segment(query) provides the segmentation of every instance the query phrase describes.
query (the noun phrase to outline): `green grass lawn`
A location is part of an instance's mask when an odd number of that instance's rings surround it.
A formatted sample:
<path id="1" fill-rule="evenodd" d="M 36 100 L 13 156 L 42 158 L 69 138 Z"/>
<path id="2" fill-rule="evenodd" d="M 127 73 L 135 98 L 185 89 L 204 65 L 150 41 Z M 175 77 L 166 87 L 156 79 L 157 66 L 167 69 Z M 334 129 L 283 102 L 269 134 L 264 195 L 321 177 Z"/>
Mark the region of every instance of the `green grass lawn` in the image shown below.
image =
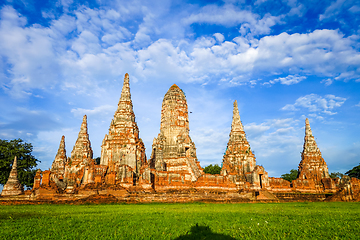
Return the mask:
<path id="1" fill-rule="evenodd" d="M 30 205 L 0 206 L 0 239 L 245 239 L 278 239 L 282 238 L 299 239 L 360 239 L 360 203 L 308 203 L 263 203 L 219 204 L 191 203 L 185 204 L 137 204 L 81 205 Z"/>

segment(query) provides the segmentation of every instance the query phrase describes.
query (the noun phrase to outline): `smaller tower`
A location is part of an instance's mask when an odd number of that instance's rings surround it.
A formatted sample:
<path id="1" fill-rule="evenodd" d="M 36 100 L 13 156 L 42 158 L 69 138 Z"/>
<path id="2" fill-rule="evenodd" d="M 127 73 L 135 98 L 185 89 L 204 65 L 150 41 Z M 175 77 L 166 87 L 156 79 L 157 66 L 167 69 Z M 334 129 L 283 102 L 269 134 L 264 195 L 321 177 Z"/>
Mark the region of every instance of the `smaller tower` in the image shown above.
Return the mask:
<path id="1" fill-rule="evenodd" d="M 17 164 L 17 157 L 15 156 L 11 171 L 7 182 L 4 186 L 3 190 L 2 191 L 1 196 L 12 196 L 19 195 L 23 194 L 24 190 L 18 179 Z"/>
<path id="2" fill-rule="evenodd" d="M 316 184 L 321 183 L 321 178 L 329 178 L 328 168 L 326 163 L 322 157 L 322 155 L 319 149 L 312 133 L 308 118 L 306 118 L 305 123 L 305 134 L 303 150 L 301 157 L 302 159 L 299 165 L 298 171 L 299 171 L 298 179 L 303 179 L 314 180 Z"/>
<path id="3" fill-rule="evenodd" d="M 237 101 L 235 99 L 234 103 L 232 124 L 228 142 L 225 154 L 224 154 L 222 167 L 221 174 L 225 176 L 229 175 L 230 180 L 240 186 L 246 183 L 250 183 L 250 187 L 253 189 L 258 189 L 265 188 L 269 185 L 268 174 L 262 166 L 256 165 L 255 155 L 254 155 L 246 138 L 246 135 L 240 118 Z"/>
<path id="4" fill-rule="evenodd" d="M 64 174 L 65 168 L 65 164 L 67 159 L 66 155 L 65 142 L 65 136 L 62 136 L 58 151 L 54 160 L 52 164 L 51 171 L 52 173 L 57 175 L 57 178 L 62 179 Z"/>
<path id="5" fill-rule="evenodd" d="M 93 157 L 93 153 L 90 142 L 89 137 L 87 125 L 87 117 L 88 116 L 84 115 L 80 130 L 75 144 L 71 153 L 71 157 L 67 159 L 65 166 L 64 181 L 67 185 L 67 191 L 70 192 L 77 186 L 81 184 L 84 174 L 84 168 L 91 162 Z"/>
<path id="6" fill-rule="evenodd" d="M 253 171 L 256 165 L 255 155 L 252 153 L 249 142 L 247 141 L 243 126 L 240 118 L 237 101 L 234 101 L 233 116 L 231 130 L 229 135 L 229 139 L 226 150 L 223 160 L 222 175 L 225 175 L 226 173 L 238 175 L 242 181 L 246 181 L 246 173 L 249 173 Z"/>

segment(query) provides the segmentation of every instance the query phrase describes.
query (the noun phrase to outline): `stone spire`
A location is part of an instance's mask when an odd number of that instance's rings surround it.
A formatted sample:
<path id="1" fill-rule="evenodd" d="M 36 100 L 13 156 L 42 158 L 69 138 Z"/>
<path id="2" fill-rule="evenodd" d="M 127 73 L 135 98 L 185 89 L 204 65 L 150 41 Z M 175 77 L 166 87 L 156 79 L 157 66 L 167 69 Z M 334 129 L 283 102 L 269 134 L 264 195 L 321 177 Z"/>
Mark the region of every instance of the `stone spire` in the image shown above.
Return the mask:
<path id="1" fill-rule="evenodd" d="M 306 118 L 305 123 L 305 138 L 311 136 L 312 136 L 312 132 L 308 118 Z"/>
<path id="2" fill-rule="evenodd" d="M 124 79 L 123 87 L 122 89 L 120 101 L 129 101 L 131 102 L 131 100 L 130 86 L 129 81 L 129 75 L 130 74 L 126 73 Z M 131 107 L 132 107 L 132 103 L 131 103 Z"/>
<path id="3" fill-rule="evenodd" d="M 71 153 L 71 159 L 73 163 L 83 163 L 87 164 L 88 160 L 93 158 L 93 153 L 90 142 L 89 137 L 87 125 L 87 117 L 88 116 L 84 115 L 80 130 L 75 144 Z"/>
<path id="4" fill-rule="evenodd" d="M 302 159 L 299 165 L 299 174 L 298 179 L 312 179 L 316 182 L 320 182 L 322 178 L 329 178 L 329 175 L 327 165 L 323 158 L 312 133 L 308 118 L 306 118 L 305 123 L 305 134 L 303 150 L 302 155 L 301 154 Z"/>
<path id="5" fill-rule="evenodd" d="M 67 192 L 72 192 L 76 186 L 80 185 L 83 178 L 84 172 L 84 168 L 92 162 L 93 154 L 89 137 L 87 125 L 87 117 L 88 116 L 84 115 L 83 119 L 78 136 L 70 156 L 65 164 L 64 181 L 66 184 Z M 61 185 L 56 184 L 62 188 L 62 183 Z"/>
<path id="6" fill-rule="evenodd" d="M 235 174 L 240 176 L 243 181 L 246 181 L 245 174 L 253 171 L 256 165 L 255 157 L 251 150 L 250 146 L 246 138 L 243 126 L 241 122 L 236 99 L 234 103 L 233 113 L 233 117 L 231 129 L 229 136 L 229 140 L 227 146 L 226 151 L 224 155 L 223 160 L 222 174 Z"/>
<path id="7" fill-rule="evenodd" d="M 7 183 L 5 184 L 1 194 L 1 196 L 10 196 L 23 194 L 23 187 L 20 183 L 18 179 L 17 164 L 17 157 L 15 156 L 14 160 Z"/>
<path id="8" fill-rule="evenodd" d="M 237 100 L 234 101 L 233 114 L 232 124 L 231 127 L 230 138 L 236 138 L 236 136 L 240 135 L 243 137 L 245 137 L 245 134 L 243 126 L 241 121 L 240 118 L 238 107 Z"/>
<path id="9" fill-rule="evenodd" d="M 56 156 L 55 159 L 52 164 L 51 171 L 57 174 L 58 177 L 63 176 L 65 169 L 65 164 L 67 160 L 66 154 L 65 143 L 65 136 L 62 136 L 58 151 Z"/>
<path id="10" fill-rule="evenodd" d="M 131 98 L 129 80 L 129 74 L 126 73 L 124 79 L 120 100 L 119 101 L 117 110 L 115 112 L 114 117 L 110 124 L 109 133 L 105 137 L 102 143 L 101 150 L 101 159 L 100 164 L 109 166 L 109 171 L 117 171 L 117 180 L 122 179 L 121 182 L 126 177 L 132 177 L 132 173 L 138 174 L 142 165 L 146 163 L 145 147 L 139 135 L 139 130 L 136 121 Z M 120 166 L 127 166 L 132 169 L 120 170 Z"/>
<path id="11" fill-rule="evenodd" d="M 151 167 L 157 170 L 182 173 L 191 175 L 192 181 L 195 181 L 201 174 L 201 168 L 197 160 L 195 144 L 192 141 L 189 135 L 189 129 L 188 108 L 186 98 L 184 92 L 175 84 L 170 87 L 170 88 L 164 97 L 162 105 L 161 116 L 160 133 L 153 143 L 153 150 L 151 160 Z"/>

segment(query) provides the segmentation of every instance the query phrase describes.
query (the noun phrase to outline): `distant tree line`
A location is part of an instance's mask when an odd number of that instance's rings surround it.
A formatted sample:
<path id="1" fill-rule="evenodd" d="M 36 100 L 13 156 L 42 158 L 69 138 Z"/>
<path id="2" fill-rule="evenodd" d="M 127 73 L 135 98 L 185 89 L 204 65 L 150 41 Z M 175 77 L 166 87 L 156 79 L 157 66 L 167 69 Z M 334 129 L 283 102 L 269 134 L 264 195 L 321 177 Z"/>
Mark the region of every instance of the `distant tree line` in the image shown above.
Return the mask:
<path id="1" fill-rule="evenodd" d="M 18 176 L 20 183 L 30 189 L 33 185 L 33 180 L 37 170 L 36 167 L 39 160 L 35 158 L 32 154 L 33 147 L 31 143 L 27 143 L 20 139 L 9 140 L 0 140 L 0 184 L 3 185 L 7 182 L 10 173 L 14 158 L 16 156 L 18 160 Z M 217 164 L 210 164 L 203 169 L 204 173 L 211 174 L 220 174 L 222 168 Z M 280 177 L 291 182 L 298 178 L 298 170 L 292 168 L 289 173 L 282 174 Z M 360 179 L 360 164 L 345 173 L 348 176 Z M 332 172 L 330 175 L 331 178 L 341 178 L 344 174 L 337 172 Z M 95 158 L 96 164 L 100 164 L 100 157 Z"/>
<path id="2" fill-rule="evenodd" d="M 298 170 L 294 169 L 292 169 L 291 168 L 290 173 L 282 174 L 281 177 L 282 178 L 290 182 L 298 178 Z M 360 163 L 359 165 L 348 171 L 344 174 L 350 177 L 352 177 L 360 179 Z M 330 178 L 341 178 L 345 175 L 339 172 L 333 172 L 329 174 L 330 176 Z"/>
<path id="3" fill-rule="evenodd" d="M 213 165 L 211 164 L 207 166 L 203 169 L 204 173 L 211 174 L 220 174 L 221 170 L 221 167 L 217 164 Z"/>

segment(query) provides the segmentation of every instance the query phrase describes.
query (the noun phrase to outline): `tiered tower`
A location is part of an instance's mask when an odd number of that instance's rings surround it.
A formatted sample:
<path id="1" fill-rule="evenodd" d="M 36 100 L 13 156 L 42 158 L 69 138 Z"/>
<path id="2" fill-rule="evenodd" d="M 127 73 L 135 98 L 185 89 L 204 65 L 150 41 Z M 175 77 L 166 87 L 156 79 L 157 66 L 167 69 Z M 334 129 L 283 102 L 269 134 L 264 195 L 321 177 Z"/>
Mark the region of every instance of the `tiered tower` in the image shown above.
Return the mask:
<path id="1" fill-rule="evenodd" d="M 17 157 L 15 156 L 11 171 L 7 182 L 4 186 L 2 191 L 1 196 L 10 196 L 19 195 L 23 194 L 24 190 L 18 179 L 17 164 Z"/>
<path id="2" fill-rule="evenodd" d="M 327 165 L 323 158 L 312 133 L 308 118 L 306 118 L 305 123 L 305 134 L 303 150 L 301 157 L 302 159 L 299 165 L 298 171 L 299 171 L 298 179 L 306 179 L 311 180 L 311 179 L 315 181 L 315 183 L 320 183 L 322 178 L 329 178 L 329 174 Z"/>
<path id="3" fill-rule="evenodd" d="M 52 164 L 51 171 L 54 174 L 56 174 L 57 178 L 62 179 L 64 175 L 65 169 L 65 165 L 67 161 L 65 145 L 65 136 L 62 136 L 60 144 L 55 159 Z"/>
<path id="4" fill-rule="evenodd" d="M 189 135 L 189 131 L 188 108 L 186 98 L 184 93 L 178 86 L 174 84 L 170 88 L 164 97 L 162 105 L 160 132 L 153 142 L 150 164 L 151 168 L 162 171 L 184 174 L 188 176 L 186 180 L 196 181 L 197 178 L 202 174 L 202 170 L 197 160 L 195 144 L 192 141 Z"/>
<path id="5" fill-rule="evenodd" d="M 223 175 L 229 175 L 233 182 L 238 184 L 242 184 L 245 182 L 251 183 L 255 187 L 262 187 L 268 185 L 268 176 L 263 167 L 256 165 L 255 155 L 253 153 L 247 140 L 242 123 L 240 118 L 237 101 L 235 99 L 233 110 L 233 116 L 230 134 L 229 135 L 229 139 L 223 161 L 221 173 Z"/>
<path id="6" fill-rule="evenodd" d="M 242 123 L 240 118 L 237 101 L 235 100 L 234 104 L 232 124 L 226 151 L 223 160 L 222 174 L 225 175 L 226 173 L 231 174 L 235 174 L 240 176 L 241 180 L 245 181 L 246 179 L 245 174 L 253 171 L 256 165 L 255 157 L 251 150 L 250 145 L 247 140 Z"/>
<path id="7" fill-rule="evenodd" d="M 135 121 L 135 115 L 133 111 L 133 106 L 131 98 L 129 82 L 129 74 L 125 73 L 124 81 L 120 99 L 118 105 L 118 107 L 110 124 L 109 133 L 105 137 L 102 143 L 101 150 L 101 159 L 100 164 L 109 166 L 108 173 L 116 173 L 115 181 L 119 182 L 130 181 L 126 179 L 131 178 L 135 185 L 140 173 L 140 169 L 146 162 L 145 147 L 141 138 L 139 138 L 139 130 L 136 122 Z"/>
<path id="8" fill-rule="evenodd" d="M 87 125 L 87 117 L 88 116 L 84 115 L 80 130 L 75 144 L 71 153 L 71 157 L 68 160 L 65 165 L 65 170 L 64 179 L 67 184 L 67 189 L 72 189 L 76 185 L 80 185 L 84 175 L 84 167 L 92 162 L 93 154 L 89 137 Z"/>

